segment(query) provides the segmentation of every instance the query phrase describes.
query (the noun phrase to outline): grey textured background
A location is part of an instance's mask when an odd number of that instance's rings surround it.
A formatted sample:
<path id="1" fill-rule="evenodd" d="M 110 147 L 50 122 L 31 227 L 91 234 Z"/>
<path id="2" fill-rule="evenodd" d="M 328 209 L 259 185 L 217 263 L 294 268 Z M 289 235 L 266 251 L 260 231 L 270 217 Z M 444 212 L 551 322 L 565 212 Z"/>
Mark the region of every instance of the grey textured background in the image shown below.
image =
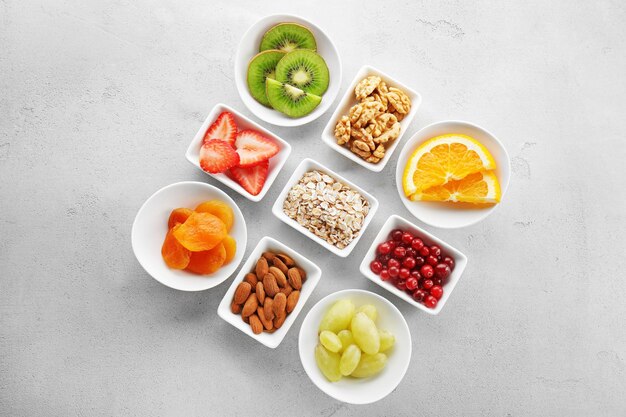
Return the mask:
<path id="1" fill-rule="evenodd" d="M 0 414 L 9 416 L 304 415 L 323 416 L 372 415 L 622 416 L 626 414 L 625 250 L 624 146 L 626 7 L 623 1 L 511 1 L 335 2 L 331 3 L 282 1 L 263 2 L 87 1 L 0 0 Z M 233 83 L 233 56 L 243 31 L 265 14 L 294 12 L 319 23 L 336 42 L 344 64 L 343 89 L 362 64 L 369 63 L 397 76 L 422 93 L 424 102 L 405 139 L 427 123 L 448 118 L 466 119 L 486 126 L 503 140 L 512 158 L 512 182 L 502 206 L 482 223 L 462 230 L 431 230 L 469 255 L 469 266 L 443 312 L 432 318 L 389 296 L 405 315 L 413 333 L 414 357 L 402 384 L 383 401 L 363 408 L 341 404 L 316 389 L 303 372 L 296 348 L 301 315 L 279 349 L 268 350 L 218 318 L 215 310 L 229 283 L 199 294 L 174 291 L 151 279 L 136 262 L 129 243 L 133 216 L 146 198 L 162 186 L 182 180 L 212 181 L 184 160 L 184 150 L 214 103 L 226 102 L 247 114 Z M 319 135 L 331 112 L 310 125 L 296 129 L 268 127 L 294 144 L 294 154 L 264 200 L 256 205 L 229 191 L 247 217 L 249 233 L 248 253 L 264 234 L 277 237 L 318 262 L 325 275 L 303 312 L 327 293 L 350 287 L 364 288 L 388 295 L 357 274 L 357 265 L 387 214 L 409 215 L 397 196 L 394 183 L 395 157 L 381 174 L 368 172 L 322 144 Z M 313 155 L 375 194 L 383 205 L 353 254 L 345 260 L 331 254 L 269 215 L 271 204 L 300 159 Z"/>

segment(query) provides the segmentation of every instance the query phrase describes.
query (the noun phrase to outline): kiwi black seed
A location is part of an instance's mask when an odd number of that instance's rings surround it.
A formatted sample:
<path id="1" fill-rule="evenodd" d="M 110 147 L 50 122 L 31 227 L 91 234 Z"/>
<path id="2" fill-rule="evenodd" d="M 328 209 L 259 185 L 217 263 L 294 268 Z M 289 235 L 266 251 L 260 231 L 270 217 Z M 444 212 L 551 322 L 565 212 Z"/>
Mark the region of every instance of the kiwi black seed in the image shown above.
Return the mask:
<path id="1" fill-rule="evenodd" d="M 254 56 L 249 63 L 247 75 L 247 82 L 250 93 L 257 101 L 265 106 L 271 107 L 267 98 L 265 80 L 267 78 L 275 78 L 275 69 L 277 64 L 286 53 L 278 50 L 266 50 Z"/>
<path id="2" fill-rule="evenodd" d="M 327 90 L 329 83 L 329 70 L 324 60 L 320 55 L 313 51 L 302 49 L 287 53 L 278 63 L 276 67 L 275 79 L 283 83 L 289 84 L 302 90 L 308 93 L 320 96 Z"/>
<path id="3" fill-rule="evenodd" d="M 266 95 L 272 107 L 290 117 L 295 118 L 304 116 L 312 112 L 318 106 L 322 99 L 321 97 L 304 91 L 295 87 L 275 80 L 267 77 L 266 82 Z"/>
<path id="4" fill-rule="evenodd" d="M 312 32 L 304 26 L 294 23 L 281 23 L 269 29 L 263 36 L 260 46 L 260 51 L 272 49 L 280 50 L 286 52 L 290 52 L 296 49 L 309 49 L 315 51 L 317 46 L 315 38 Z"/>

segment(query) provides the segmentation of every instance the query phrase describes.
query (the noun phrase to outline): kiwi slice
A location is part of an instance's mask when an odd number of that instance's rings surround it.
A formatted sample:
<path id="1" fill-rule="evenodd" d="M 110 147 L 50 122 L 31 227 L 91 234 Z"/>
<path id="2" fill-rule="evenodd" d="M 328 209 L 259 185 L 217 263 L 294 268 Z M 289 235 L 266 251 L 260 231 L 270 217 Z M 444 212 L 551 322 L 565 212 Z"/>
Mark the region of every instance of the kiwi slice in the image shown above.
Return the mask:
<path id="1" fill-rule="evenodd" d="M 329 70 L 324 60 L 320 55 L 313 51 L 303 49 L 287 53 L 277 64 L 275 74 L 275 79 L 283 83 L 289 84 L 302 90 L 308 93 L 321 96 L 327 90 L 329 82 Z"/>
<path id="2" fill-rule="evenodd" d="M 266 93 L 265 78 L 275 78 L 275 69 L 277 64 L 286 53 L 278 50 L 266 50 L 254 56 L 249 63 L 247 74 L 247 82 L 250 93 L 257 101 L 265 106 L 271 107 L 267 98 Z"/>
<path id="3" fill-rule="evenodd" d="M 318 106 L 322 99 L 320 96 L 308 93 L 291 85 L 280 82 L 270 78 L 266 78 L 266 95 L 272 107 L 290 117 L 295 118 L 304 116 L 312 112 Z"/>
<path id="4" fill-rule="evenodd" d="M 267 30 L 263 37 L 260 46 L 260 51 L 275 49 L 286 52 L 290 52 L 296 49 L 309 49 L 315 51 L 317 46 L 315 38 L 311 31 L 304 26 L 294 23 L 281 23 Z"/>

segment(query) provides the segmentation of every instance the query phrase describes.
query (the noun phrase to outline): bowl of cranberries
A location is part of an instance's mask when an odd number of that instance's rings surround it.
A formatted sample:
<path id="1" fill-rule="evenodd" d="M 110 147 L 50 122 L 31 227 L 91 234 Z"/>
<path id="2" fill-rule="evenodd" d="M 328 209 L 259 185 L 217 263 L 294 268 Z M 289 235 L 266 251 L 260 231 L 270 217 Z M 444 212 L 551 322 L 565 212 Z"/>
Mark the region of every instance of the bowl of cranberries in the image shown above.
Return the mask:
<path id="1" fill-rule="evenodd" d="M 467 263 L 467 257 L 456 249 L 401 217 L 392 214 L 382 227 L 360 266 L 360 272 L 372 281 L 425 312 L 435 315 L 441 311 L 464 270 Z"/>

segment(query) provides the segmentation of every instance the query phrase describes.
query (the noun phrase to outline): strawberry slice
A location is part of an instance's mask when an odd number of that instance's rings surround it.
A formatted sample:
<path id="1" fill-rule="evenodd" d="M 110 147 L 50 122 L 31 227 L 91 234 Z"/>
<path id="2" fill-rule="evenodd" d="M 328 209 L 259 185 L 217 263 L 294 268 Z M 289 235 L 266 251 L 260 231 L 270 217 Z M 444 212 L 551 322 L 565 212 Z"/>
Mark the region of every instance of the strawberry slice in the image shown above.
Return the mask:
<path id="1" fill-rule="evenodd" d="M 279 147 L 275 142 L 263 136 L 259 132 L 252 130 L 243 130 L 238 133 L 236 137 L 235 146 L 236 150 L 240 157 L 240 167 L 251 167 L 266 161 L 279 152 Z"/>
<path id="2" fill-rule="evenodd" d="M 252 167 L 245 168 L 239 167 L 231 168 L 230 171 L 235 180 L 247 191 L 251 194 L 256 196 L 261 192 L 267 178 L 269 166 L 269 161 L 265 160 Z"/>
<path id="3" fill-rule="evenodd" d="M 239 156 L 232 146 L 228 142 L 218 139 L 213 139 L 204 142 L 200 150 L 199 160 L 201 168 L 208 173 L 222 173 L 239 164 Z"/>
<path id="4" fill-rule="evenodd" d="M 225 141 L 231 145 L 234 145 L 237 134 L 237 128 L 233 114 L 224 110 L 207 130 L 203 139 L 203 143 L 215 139 L 219 139 Z"/>

